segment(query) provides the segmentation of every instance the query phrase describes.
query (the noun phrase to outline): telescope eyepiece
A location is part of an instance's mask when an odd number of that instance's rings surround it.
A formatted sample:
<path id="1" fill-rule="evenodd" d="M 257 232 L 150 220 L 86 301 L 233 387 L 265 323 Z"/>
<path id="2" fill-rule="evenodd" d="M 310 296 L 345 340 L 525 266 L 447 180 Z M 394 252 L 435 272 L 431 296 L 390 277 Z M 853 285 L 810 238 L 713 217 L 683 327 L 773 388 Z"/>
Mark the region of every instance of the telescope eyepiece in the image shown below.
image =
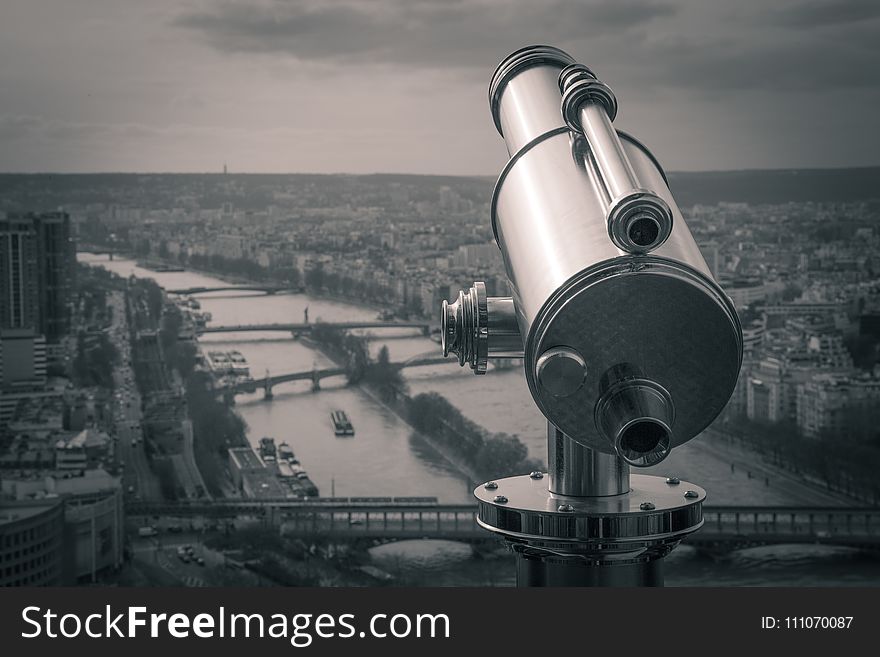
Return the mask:
<path id="1" fill-rule="evenodd" d="M 608 389 L 596 405 L 595 420 L 598 430 L 610 443 L 614 451 L 628 464 L 638 467 L 647 467 L 658 464 L 670 453 L 672 441 L 672 427 L 674 420 L 674 409 L 670 393 L 658 383 L 649 379 L 627 377 L 619 380 Z"/>
<path id="2" fill-rule="evenodd" d="M 457 300 L 451 303 L 443 301 L 441 315 L 441 342 L 445 358 L 451 352 L 458 356 L 460 365 L 467 363 L 476 374 L 485 374 L 488 362 L 488 309 L 486 291 L 484 283 L 478 282 L 466 292 L 460 291 Z"/>
<path id="3" fill-rule="evenodd" d="M 523 349 L 513 301 L 510 297 L 487 297 L 485 282 L 475 282 L 469 290 L 459 292 L 458 299 L 452 302 L 443 301 L 441 312 L 441 344 L 445 358 L 451 353 L 457 354 L 460 365 L 468 364 L 475 374 L 486 374 L 489 357 L 512 358 L 523 358 Z"/>
<path id="4" fill-rule="evenodd" d="M 656 242 L 660 232 L 660 226 L 656 219 L 646 214 L 633 217 L 627 228 L 627 235 L 631 242 L 640 247 L 648 247 Z"/>
<path id="5" fill-rule="evenodd" d="M 627 425 L 617 438 L 616 451 L 628 464 L 640 467 L 646 467 L 655 465 L 663 460 L 669 454 L 670 436 L 670 429 L 663 424 L 653 419 L 638 419 Z"/>
<path id="6" fill-rule="evenodd" d="M 661 246 L 671 234 L 673 223 L 672 211 L 667 203 L 655 193 L 644 189 L 636 189 L 612 204 L 607 217 L 609 237 L 616 246 L 627 253 L 642 254 L 650 252 Z"/>

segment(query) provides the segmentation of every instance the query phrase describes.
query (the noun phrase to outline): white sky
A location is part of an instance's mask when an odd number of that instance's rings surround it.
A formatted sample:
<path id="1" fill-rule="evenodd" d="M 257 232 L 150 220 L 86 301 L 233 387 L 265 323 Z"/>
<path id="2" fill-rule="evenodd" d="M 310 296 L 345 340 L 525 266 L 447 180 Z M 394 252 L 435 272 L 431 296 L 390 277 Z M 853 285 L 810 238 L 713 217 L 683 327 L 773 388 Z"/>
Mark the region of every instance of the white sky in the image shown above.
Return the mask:
<path id="1" fill-rule="evenodd" d="M 3 0 L 0 10 L 0 171 L 220 171 L 226 161 L 231 172 L 370 172 L 497 174 L 507 156 L 489 116 L 485 90 L 496 63 L 512 50 L 533 42 L 558 45 L 595 70 L 617 93 L 621 108 L 616 124 L 645 141 L 668 170 L 858 166 L 878 164 L 880 100 L 880 3 L 876 0 L 469 0 L 250 0 L 213 2 L 194 0 Z"/>

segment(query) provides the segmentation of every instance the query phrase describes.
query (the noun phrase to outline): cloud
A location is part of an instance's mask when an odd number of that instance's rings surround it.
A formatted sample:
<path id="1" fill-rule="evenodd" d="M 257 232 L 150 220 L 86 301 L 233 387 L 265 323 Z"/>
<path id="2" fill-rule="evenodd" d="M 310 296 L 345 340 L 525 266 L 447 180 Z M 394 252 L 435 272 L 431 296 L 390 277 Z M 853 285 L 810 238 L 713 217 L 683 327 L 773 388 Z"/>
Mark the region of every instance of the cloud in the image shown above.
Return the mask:
<path id="1" fill-rule="evenodd" d="M 809 0 L 794 4 L 776 12 L 772 19 L 773 23 L 799 27 L 825 27 L 860 22 L 880 18 L 880 3 L 875 0 Z"/>
<path id="2" fill-rule="evenodd" d="M 487 63 L 495 63 L 512 49 L 546 37 L 562 45 L 610 35 L 619 36 L 657 19 L 674 15 L 676 9 L 664 0 L 594 0 L 590 2 L 563 0 L 478 0 L 470 3 L 457 0 L 369 0 L 321 2 L 285 2 L 278 0 L 252 0 L 248 2 L 228 2 L 184 13 L 175 20 L 175 24 L 196 32 L 212 46 L 224 52 L 285 53 L 303 61 L 315 62 L 388 64 L 409 67 L 486 69 Z"/>
<path id="3" fill-rule="evenodd" d="M 667 85 L 674 88 L 686 88 L 713 93 L 725 91 L 735 92 L 762 91 L 780 95 L 790 92 L 813 92 L 820 95 L 843 89 L 870 89 L 880 85 L 880 51 L 875 42 L 852 38 L 815 40 L 775 38 L 743 40 L 733 37 L 708 39 L 688 36 L 659 41 L 642 46 L 645 62 L 662 62 L 662 66 L 649 66 L 633 74 L 639 76 L 642 84 L 653 87 Z M 826 102 L 835 102 L 830 96 Z"/>
<path id="4" fill-rule="evenodd" d="M 154 125 L 132 122 L 112 123 L 70 121 L 45 117 L 38 115 L 16 115 L 2 114 L 0 118 L 0 144 L 18 141 L 45 141 L 50 143 L 57 140 L 66 142 L 85 141 L 106 141 L 113 143 L 117 140 L 150 140 L 158 142 L 183 138 L 224 138 L 295 139 L 311 136 L 322 138 L 336 138 L 342 134 L 348 141 L 360 134 L 356 127 L 345 131 L 337 126 L 327 126 L 322 128 L 281 126 L 244 127 L 183 123 L 177 123 L 165 125 Z"/>
<path id="5" fill-rule="evenodd" d="M 164 134 L 169 130 L 135 123 L 108 123 L 71 121 L 45 117 L 38 115 L 7 115 L 0 115 L 0 142 L 7 143 L 17 141 L 31 142 L 36 141 L 61 141 L 65 142 L 80 141 L 88 141 L 96 139 L 117 139 L 122 137 L 152 138 Z"/>
<path id="6" fill-rule="evenodd" d="M 0 143 L 7 143 L 15 141 L 56 141 L 67 142 L 130 139 L 141 139 L 145 140 L 205 134 L 209 135 L 228 133 L 229 129 L 221 129 L 198 125 L 180 124 L 165 126 L 155 126 L 139 123 L 108 123 L 71 121 L 45 117 L 38 115 L 11 115 L 0 115 Z"/>
<path id="7" fill-rule="evenodd" d="M 879 0 L 805 0 L 776 11 L 762 9 L 763 3 L 744 2 L 730 9 L 682 0 L 543 0 L 474 0 L 349 0 L 285 2 L 281 0 L 244 0 L 190 10 L 175 18 L 175 25 L 193 32 L 215 49 L 228 53 L 286 54 L 301 62 L 338 70 L 340 66 L 385 65 L 416 69 L 479 74 L 482 79 L 505 54 L 528 43 L 549 42 L 581 55 L 588 49 L 601 60 L 600 72 L 612 83 L 647 91 L 659 87 L 710 93 L 776 89 L 814 91 L 880 85 L 880 53 L 875 32 L 863 21 L 880 15 Z M 812 32 L 825 24 L 837 26 L 831 33 L 815 36 Z"/>

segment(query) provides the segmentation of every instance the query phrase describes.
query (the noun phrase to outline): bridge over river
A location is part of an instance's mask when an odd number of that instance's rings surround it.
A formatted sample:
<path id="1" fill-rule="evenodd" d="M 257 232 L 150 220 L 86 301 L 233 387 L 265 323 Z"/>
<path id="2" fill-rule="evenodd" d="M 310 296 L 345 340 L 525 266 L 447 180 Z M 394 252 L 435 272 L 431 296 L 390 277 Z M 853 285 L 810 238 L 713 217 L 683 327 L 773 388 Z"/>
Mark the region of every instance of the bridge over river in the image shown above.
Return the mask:
<path id="1" fill-rule="evenodd" d="M 405 498 L 361 498 L 357 500 L 332 498 L 309 500 L 247 500 L 195 501 L 176 503 L 135 503 L 127 507 L 127 515 L 218 518 L 257 517 L 267 524 L 282 526 L 287 533 L 346 539 L 357 538 L 380 539 L 430 538 L 478 540 L 487 538 L 488 532 L 478 527 L 475 520 L 476 507 L 472 505 L 446 505 L 427 502 L 409 501 Z M 796 543 L 839 545 L 880 550 L 880 508 L 706 506 L 703 510 L 704 527 L 685 539 L 688 544 L 708 548 L 734 548 L 765 544 Z"/>
<path id="2" fill-rule="evenodd" d="M 430 328 L 430 323 L 426 321 L 387 321 L 373 320 L 371 321 L 356 321 L 329 323 L 273 323 L 218 326 L 207 326 L 199 329 L 199 334 L 245 332 L 273 332 L 277 331 L 295 333 L 310 332 L 317 327 L 334 328 L 345 330 L 378 328 L 387 329 L 408 329 L 412 328 L 419 329 L 426 334 Z"/>
<path id="3" fill-rule="evenodd" d="M 251 291 L 258 292 L 263 292 L 270 295 L 287 292 L 303 292 L 302 288 L 294 288 L 261 284 L 228 284 L 230 285 L 212 286 L 202 286 L 167 290 L 168 293 L 189 296 L 208 293 L 219 292 Z"/>
<path id="4" fill-rule="evenodd" d="M 265 398 L 271 399 L 274 386 L 283 383 L 301 380 L 311 380 L 313 390 L 320 390 L 320 380 L 330 377 L 345 375 L 347 369 L 340 367 L 330 367 L 332 368 L 315 369 L 267 376 L 259 379 L 240 381 L 231 385 L 214 387 L 214 392 L 218 395 L 232 395 L 255 392 L 258 387 L 263 389 Z M 413 358 L 406 361 L 388 364 L 398 370 L 407 368 L 433 365 L 454 362 L 444 356 Z"/>

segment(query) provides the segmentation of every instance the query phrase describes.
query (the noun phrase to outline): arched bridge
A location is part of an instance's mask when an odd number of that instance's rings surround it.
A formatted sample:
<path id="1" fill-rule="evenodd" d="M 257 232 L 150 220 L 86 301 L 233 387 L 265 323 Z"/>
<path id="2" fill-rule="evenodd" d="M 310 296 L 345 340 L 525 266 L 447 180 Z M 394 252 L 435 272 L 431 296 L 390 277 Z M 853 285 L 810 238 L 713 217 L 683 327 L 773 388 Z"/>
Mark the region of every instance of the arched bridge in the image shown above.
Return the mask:
<path id="1" fill-rule="evenodd" d="M 686 539 L 689 544 L 705 547 L 746 547 L 766 544 L 789 543 L 805 543 L 880 548 L 880 507 L 787 507 L 735 506 L 713 507 L 704 507 L 704 525 L 699 531 Z"/>
<path id="2" fill-rule="evenodd" d="M 384 321 L 374 320 L 372 321 L 356 321 L 333 323 L 276 323 L 218 326 L 207 326 L 198 330 L 201 334 L 216 333 L 241 332 L 271 332 L 275 331 L 290 332 L 303 332 L 310 331 L 318 327 L 336 328 L 346 330 L 376 328 L 417 328 L 426 333 L 431 325 L 426 321 Z"/>
<path id="3" fill-rule="evenodd" d="M 227 386 L 217 387 L 213 390 L 218 394 L 232 395 L 255 392 L 258 387 L 264 389 L 264 396 L 269 400 L 272 396 L 272 391 L 274 386 L 282 383 L 300 380 L 311 380 L 313 389 L 316 390 L 320 389 L 320 381 L 324 378 L 346 374 L 346 369 L 339 367 L 316 369 L 296 372 L 243 381 Z"/>
<path id="4" fill-rule="evenodd" d="M 194 295 L 215 292 L 238 291 L 252 291 L 263 292 L 269 295 L 284 292 L 300 291 L 288 287 L 254 284 L 244 284 L 242 285 L 234 285 L 207 287 L 195 287 L 167 290 L 169 293 L 181 295 Z"/>
<path id="5" fill-rule="evenodd" d="M 127 507 L 128 515 L 224 517 L 257 517 L 270 524 L 282 526 L 286 532 L 341 538 L 416 538 L 485 539 L 489 533 L 475 525 L 475 505 L 445 505 L 402 498 L 363 498 L 358 499 L 316 498 L 303 500 L 232 500 L 167 503 L 138 503 Z M 839 545 L 876 549 L 880 548 L 880 508 L 829 508 L 704 506 L 704 527 L 686 538 L 685 542 L 702 548 L 725 549 L 775 543 L 802 543 Z"/>
<path id="6" fill-rule="evenodd" d="M 216 394 L 231 395 L 254 392 L 259 388 L 263 388 L 265 397 L 271 399 L 273 387 L 282 383 L 301 380 L 311 380 L 313 389 L 318 390 L 322 379 L 346 374 L 346 370 L 340 367 L 316 369 L 287 373 L 239 382 L 231 385 L 214 388 Z M 401 362 L 389 364 L 396 369 L 400 369 L 454 362 L 444 357 L 424 357 L 411 359 Z"/>

